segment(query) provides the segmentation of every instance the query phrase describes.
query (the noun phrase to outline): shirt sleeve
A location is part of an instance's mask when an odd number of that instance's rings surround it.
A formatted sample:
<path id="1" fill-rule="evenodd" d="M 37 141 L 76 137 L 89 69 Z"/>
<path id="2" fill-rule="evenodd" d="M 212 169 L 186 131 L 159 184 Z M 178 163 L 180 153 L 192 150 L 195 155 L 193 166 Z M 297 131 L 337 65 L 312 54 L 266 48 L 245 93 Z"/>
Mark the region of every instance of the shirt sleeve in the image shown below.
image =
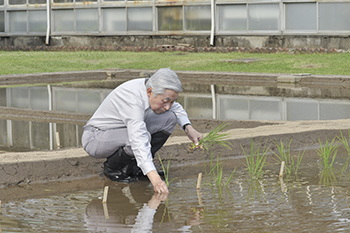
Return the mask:
<path id="1" fill-rule="evenodd" d="M 119 91 L 118 95 L 120 98 L 115 104 L 117 109 L 119 109 L 119 117 L 124 123 L 127 129 L 129 141 L 131 146 L 131 148 L 137 161 L 137 164 L 141 169 L 144 175 L 151 171 L 156 169 L 153 163 L 153 158 L 151 153 L 151 149 L 150 140 L 151 136 L 147 130 L 145 121 L 144 120 L 145 108 L 148 108 L 148 103 L 142 97 L 142 95 L 138 96 L 133 92 L 125 89 Z"/>
<path id="2" fill-rule="evenodd" d="M 186 112 L 183 108 L 182 105 L 175 101 L 171 108 L 172 111 L 176 114 L 177 118 L 177 123 L 180 127 L 182 129 L 184 124 L 191 123 Z"/>

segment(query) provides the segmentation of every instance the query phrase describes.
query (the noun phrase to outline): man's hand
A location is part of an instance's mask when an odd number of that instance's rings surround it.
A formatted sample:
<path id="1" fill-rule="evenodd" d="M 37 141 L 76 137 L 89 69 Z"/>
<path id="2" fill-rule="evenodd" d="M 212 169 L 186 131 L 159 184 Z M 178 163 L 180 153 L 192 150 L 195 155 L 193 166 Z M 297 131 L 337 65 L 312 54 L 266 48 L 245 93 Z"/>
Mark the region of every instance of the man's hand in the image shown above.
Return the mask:
<path id="1" fill-rule="evenodd" d="M 185 131 L 188 137 L 196 146 L 196 148 L 198 147 L 199 143 L 199 142 L 202 138 L 202 134 L 195 130 L 192 126 L 193 125 L 187 125 L 185 129 Z"/>
<path id="2" fill-rule="evenodd" d="M 157 171 L 154 170 L 147 173 L 147 175 L 152 184 L 154 188 L 154 191 L 158 193 L 169 193 L 169 192 L 168 188 L 166 184 L 161 178 L 157 172 Z"/>
<path id="3" fill-rule="evenodd" d="M 149 199 L 148 206 L 152 209 L 157 209 L 157 208 L 161 202 L 166 200 L 168 196 L 168 193 L 155 193 L 150 200 Z"/>

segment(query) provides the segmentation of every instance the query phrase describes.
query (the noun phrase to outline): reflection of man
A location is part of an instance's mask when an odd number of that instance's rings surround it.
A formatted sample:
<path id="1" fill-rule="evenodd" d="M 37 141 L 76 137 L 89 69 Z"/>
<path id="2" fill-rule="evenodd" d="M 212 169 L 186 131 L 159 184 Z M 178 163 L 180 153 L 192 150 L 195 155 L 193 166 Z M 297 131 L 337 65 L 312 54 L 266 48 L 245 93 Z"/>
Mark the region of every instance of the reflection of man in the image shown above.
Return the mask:
<path id="1" fill-rule="evenodd" d="M 155 154 L 164 144 L 175 128 L 176 123 L 184 130 L 189 138 L 197 145 L 202 135 L 193 128 L 186 113 L 180 104 L 176 102 L 179 93 L 182 89 L 181 83 L 176 73 L 169 69 L 165 68 L 159 70 L 148 79 L 136 79 L 126 82 L 119 86 L 110 93 L 99 107 L 91 118 L 84 127 L 82 142 L 84 148 L 89 155 L 99 158 L 108 158 L 104 164 L 104 174 L 112 180 L 122 182 L 131 182 L 142 173 L 148 177 L 152 184 L 156 192 L 163 192 L 168 193 L 168 189 L 165 183 L 159 176 L 153 163 L 153 158 Z"/>
<path id="2" fill-rule="evenodd" d="M 145 193 L 135 192 L 133 196 L 129 186 L 126 186 L 121 189 L 110 187 L 110 193 L 107 204 L 108 208 L 107 209 L 108 219 L 106 219 L 106 213 L 100 199 L 95 199 L 87 206 L 84 218 L 86 230 L 90 232 L 130 232 L 130 227 L 132 232 L 152 232 L 154 218 L 156 214 L 156 210 L 159 206 L 161 202 L 166 200 L 168 195 L 167 193 L 154 193 L 152 197 L 151 197 Z M 161 210 L 159 214 L 163 214 Z M 139 206 L 143 204 L 143 207 Z"/>

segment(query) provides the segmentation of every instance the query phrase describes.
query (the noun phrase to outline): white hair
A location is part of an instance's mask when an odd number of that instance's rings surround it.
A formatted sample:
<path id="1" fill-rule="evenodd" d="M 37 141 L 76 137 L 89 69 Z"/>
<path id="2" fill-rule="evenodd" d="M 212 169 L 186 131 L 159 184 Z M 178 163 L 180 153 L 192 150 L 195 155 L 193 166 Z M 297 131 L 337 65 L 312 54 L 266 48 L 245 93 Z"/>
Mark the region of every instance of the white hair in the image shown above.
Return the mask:
<path id="1" fill-rule="evenodd" d="M 167 89 L 175 91 L 177 93 L 183 91 L 181 82 L 175 72 L 168 68 L 161 68 L 152 75 L 149 79 L 146 84 L 146 88 L 151 87 L 154 94 L 156 96 L 159 94 L 164 94 L 165 90 Z"/>

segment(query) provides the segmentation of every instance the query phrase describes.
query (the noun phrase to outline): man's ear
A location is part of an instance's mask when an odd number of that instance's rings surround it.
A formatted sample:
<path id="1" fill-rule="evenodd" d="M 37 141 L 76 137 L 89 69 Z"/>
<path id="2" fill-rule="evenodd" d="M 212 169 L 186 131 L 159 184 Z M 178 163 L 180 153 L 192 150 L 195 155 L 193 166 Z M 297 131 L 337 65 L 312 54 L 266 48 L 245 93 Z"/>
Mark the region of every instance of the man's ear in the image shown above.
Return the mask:
<path id="1" fill-rule="evenodd" d="M 152 92 L 152 88 L 150 87 L 148 87 L 147 90 L 147 96 L 150 97 Z"/>

